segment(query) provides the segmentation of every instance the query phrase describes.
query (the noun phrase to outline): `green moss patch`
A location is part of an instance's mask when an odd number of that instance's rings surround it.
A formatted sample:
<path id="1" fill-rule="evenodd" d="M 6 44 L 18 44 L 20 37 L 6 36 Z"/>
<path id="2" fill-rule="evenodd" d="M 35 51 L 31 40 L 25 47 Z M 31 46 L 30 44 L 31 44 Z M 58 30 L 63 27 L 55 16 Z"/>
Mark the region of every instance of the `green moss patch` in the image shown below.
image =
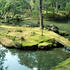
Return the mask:
<path id="1" fill-rule="evenodd" d="M 44 43 L 40 43 L 39 42 L 38 47 L 51 47 L 52 45 L 52 43 L 46 42 L 42 42 Z"/>
<path id="2" fill-rule="evenodd" d="M 28 41 L 30 42 L 24 41 L 26 42 L 22 42 L 22 46 L 25 47 L 30 47 L 37 46 L 37 42 L 32 42 Z"/>
<path id="3" fill-rule="evenodd" d="M 4 43 L 2 42 L 5 40 L 3 40 L 0 42 L 4 45 L 5 44 L 6 47 L 8 44 L 10 45 L 8 46 L 12 45 L 8 43 L 12 41 L 12 43 L 14 43 L 16 44 L 12 46 L 14 46 L 18 48 L 18 47 L 22 46 L 23 48 L 26 47 L 35 47 L 35 46 L 39 48 L 46 47 L 52 47 L 53 43 L 55 47 L 56 46 L 55 41 L 56 39 L 59 43 L 59 41 L 67 44 L 66 45 L 69 43 L 70 45 L 70 42 L 66 39 L 63 37 L 62 37 L 59 35 L 53 32 L 45 30 L 43 30 L 43 36 L 41 36 L 41 29 L 37 27 L 34 28 L 30 27 L 25 27 L 13 26 L 9 26 L 1 25 L 0 27 L 3 28 L 7 29 L 5 30 L 7 31 L 2 30 L 1 28 L 0 33 L 1 38 L 2 38 L 6 37 L 4 38 L 9 40 L 8 41 L 7 45 Z M 5 41 L 7 41 L 6 39 Z M 66 41 L 63 41 L 64 40 Z M 18 46 L 15 46 L 16 45 Z"/>
<path id="4" fill-rule="evenodd" d="M 50 70 L 70 70 L 70 58 L 68 58 L 68 59 L 60 63 L 60 64 Z"/>

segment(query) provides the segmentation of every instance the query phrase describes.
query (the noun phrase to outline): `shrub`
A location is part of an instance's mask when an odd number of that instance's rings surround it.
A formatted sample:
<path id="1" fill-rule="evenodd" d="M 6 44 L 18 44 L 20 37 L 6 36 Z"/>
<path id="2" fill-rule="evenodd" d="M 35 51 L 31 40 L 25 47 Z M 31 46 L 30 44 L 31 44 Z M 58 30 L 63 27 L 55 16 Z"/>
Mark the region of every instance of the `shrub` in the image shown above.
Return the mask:
<path id="1" fill-rule="evenodd" d="M 21 37 L 21 40 L 24 41 L 25 40 L 24 37 Z"/>
<path id="2" fill-rule="evenodd" d="M 19 29 L 19 30 L 14 31 L 16 32 L 23 32 L 23 31 Z"/>

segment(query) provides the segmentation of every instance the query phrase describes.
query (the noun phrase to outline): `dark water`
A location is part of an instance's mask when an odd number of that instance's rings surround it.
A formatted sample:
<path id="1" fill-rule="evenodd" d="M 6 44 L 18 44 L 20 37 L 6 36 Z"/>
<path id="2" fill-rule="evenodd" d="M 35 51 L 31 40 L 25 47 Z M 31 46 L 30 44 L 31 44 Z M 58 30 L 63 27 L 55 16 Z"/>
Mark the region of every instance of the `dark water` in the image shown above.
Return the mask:
<path id="1" fill-rule="evenodd" d="M 3 48 L 0 44 L 0 70 L 49 70 L 53 67 L 55 66 L 62 61 L 64 61 L 67 57 L 66 56 L 68 52 L 64 51 L 64 49 L 62 48 L 56 48 L 52 50 L 48 51 L 24 51 L 13 49 L 9 49 L 9 50 L 5 48 Z"/>

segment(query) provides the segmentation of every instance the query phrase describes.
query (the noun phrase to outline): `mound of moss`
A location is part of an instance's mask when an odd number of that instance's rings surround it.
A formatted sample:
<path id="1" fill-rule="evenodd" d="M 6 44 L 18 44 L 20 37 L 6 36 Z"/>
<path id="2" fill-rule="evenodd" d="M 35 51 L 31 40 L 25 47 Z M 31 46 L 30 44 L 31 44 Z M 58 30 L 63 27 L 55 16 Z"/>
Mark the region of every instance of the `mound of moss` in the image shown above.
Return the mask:
<path id="1" fill-rule="evenodd" d="M 5 32 L 4 30 L 0 30 L 0 36 L 1 36 L 0 40 L 1 44 L 7 47 L 21 48 L 35 48 L 40 49 L 41 48 L 42 49 L 50 47 L 49 48 L 56 46 L 55 40 L 55 36 L 58 36 L 56 34 L 47 30 L 43 30 L 44 34 L 45 35 L 41 36 L 41 31 L 38 27 L 34 28 L 30 27 L 26 27 L 12 26 L 2 26 L 4 25 L 0 26 L 1 28 L 5 28 Z"/>

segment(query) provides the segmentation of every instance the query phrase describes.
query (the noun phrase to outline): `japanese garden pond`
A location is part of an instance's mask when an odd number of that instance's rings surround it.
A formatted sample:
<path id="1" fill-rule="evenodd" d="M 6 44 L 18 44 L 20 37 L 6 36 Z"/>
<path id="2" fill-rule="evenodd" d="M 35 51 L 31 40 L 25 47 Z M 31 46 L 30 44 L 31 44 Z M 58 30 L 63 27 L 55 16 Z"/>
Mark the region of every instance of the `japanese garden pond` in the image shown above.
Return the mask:
<path id="1" fill-rule="evenodd" d="M 10 49 L 4 48 L 1 44 L 0 46 L 0 70 L 49 70 L 53 67 L 54 67 L 60 63 L 61 62 L 68 58 L 68 54 L 67 56 L 68 52 L 67 50 L 66 52 L 64 48 L 55 48 L 51 50 L 45 50 L 47 51 L 43 50 L 31 51 L 27 51 L 15 49 Z M 69 29 L 70 25 L 70 24 L 66 23 L 61 23 L 47 22 L 49 24 L 54 24 L 60 28 L 61 30 L 65 30 L 66 31 L 70 34 L 70 27 Z"/>
<path id="2" fill-rule="evenodd" d="M 10 49 L 4 48 L 1 44 L 0 47 L 0 70 L 49 70 L 53 67 L 55 66 L 59 63 L 63 61 L 68 58 L 67 53 L 69 53 L 62 48 L 55 48 L 51 50 L 47 51 L 40 50 L 36 51 L 26 51 L 15 49 Z"/>

